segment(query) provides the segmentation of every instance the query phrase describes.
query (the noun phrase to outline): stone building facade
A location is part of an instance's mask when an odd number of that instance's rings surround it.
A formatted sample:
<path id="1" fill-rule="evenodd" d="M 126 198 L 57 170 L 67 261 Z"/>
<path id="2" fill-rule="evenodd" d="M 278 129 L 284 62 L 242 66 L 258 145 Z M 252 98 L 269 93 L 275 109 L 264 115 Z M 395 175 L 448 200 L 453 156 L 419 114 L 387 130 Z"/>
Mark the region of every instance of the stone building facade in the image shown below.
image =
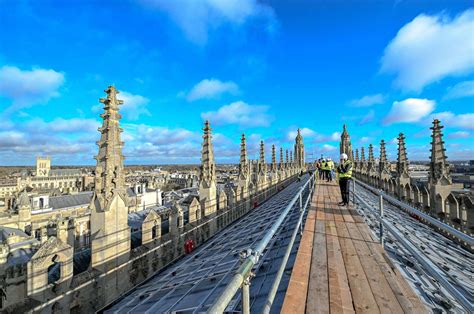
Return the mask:
<path id="1" fill-rule="evenodd" d="M 124 293 L 185 254 L 184 243 L 191 238 L 197 247 L 218 232 L 293 181 L 298 173 L 304 169 L 297 158 L 283 162 L 282 152 L 278 169 L 274 149 L 270 168 L 266 163 L 264 153 L 258 161 L 247 160 L 245 138 L 242 137 L 241 162 L 238 180 L 222 186 L 216 183 L 215 164 L 210 123 L 206 121 L 204 128 L 199 186 L 182 194 L 182 198 L 172 198 L 164 205 L 158 204 L 144 208 L 137 208 L 134 189 L 127 188 L 124 176 L 119 107 L 123 102 L 117 98 L 119 93 L 114 86 L 106 88 L 106 98 L 99 99 L 104 105 L 102 126 L 99 130 L 100 134 L 93 191 L 55 197 L 34 195 L 24 189 L 12 210 L 0 218 L 0 311 L 8 313 L 26 312 L 57 313 L 91 313 L 99 310 L 118 298 Z M 34 209 L 34 204 L 41 202 L 34 197 L 42 198 L 42 208 Z M 304 141 L 300 136 L 299 145 Z"/>
<path id="2" fill-rule="evenodd" d="M 369 146 L 369 161 L 365 162 L 364 147 L 361 148 L 362 157 L 359 161 L 357 149 L 354 166 L 354 174 L 356 178 L 395 196 L 405 202 L 424 211 L 469 234 L 474 233 L 474 197 L 469 190 L 463 189 L 463 185 L 453 183 L 451 176 L 444 145 L 441 122 L 436 119 L 432 122 L 431 148 L 428 181 L 422 181 L 410 174 L 410 165 L 408 160 L 404 134 L 400 133 L 398 137 L 398 149 L 396 166 L 393 170 L 386 154 L 385 141 L 381 140 L 379 162 L 376 169 L 370 165 L 373 158 L 372 145 Z"/>

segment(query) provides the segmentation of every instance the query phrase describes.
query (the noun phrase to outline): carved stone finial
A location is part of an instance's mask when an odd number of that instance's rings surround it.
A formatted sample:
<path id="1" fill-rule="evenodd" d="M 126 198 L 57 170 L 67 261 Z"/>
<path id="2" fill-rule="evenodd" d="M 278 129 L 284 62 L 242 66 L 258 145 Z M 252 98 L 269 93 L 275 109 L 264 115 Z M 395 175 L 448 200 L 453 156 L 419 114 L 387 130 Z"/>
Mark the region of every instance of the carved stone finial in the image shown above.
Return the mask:
<path id="1" fill-rule="evenodd" d="M 295 140 L 294 151 L 294 159 L 295 165 L 298 169 L 302 169 L 302 171 L 305 167 L 305 158 L 304 147 L 303 138 L 301 134 L 301 131 L 298 127 L 297 136 Z"/>
<path id="2" fill-rule="evenodd" d="M 284 168 L 284 164 L 283 149 L 284 148 L 280 147 L 280 160 L 279 164 L 280 170 L 283 170 Z"/>
<path id="3" fill-rule="evenodd" d="M 404 176 L 408 176 L 408 162 L 406 150 L 405 145 L 405 137 L 403 133 L 400 133 L 398 139 L 398 147 L 397 168 L 397 172 L 399 177 Z"/>
<path id="4" fill-rule="evenodd" d="M 379 175 L 381 179 L 388 179 L 390 174 L 390 164 L 387 159 L 385 143 L 386 142 L 382 139 L 380 143 L 380 149 L 379 168 Z"/>
<path id="5" fill-rule="evenodd" d="M 97 130 L 101 133 L 101 137 L 97 144 L 99 147 L 99 153 L 95 158 L 97 162 L 95 174 L 95 188 L 94 186 L 95 197 L 100 205 L 101 210 L 108 210 L 109 203 L 115 194 L 121 194 L 123 199 L 126 199 L 125 186 L 125 179 L 123 171 L 123 162 L 124 158 L 122 154 L 123 143 L 119 137 L 123 130 L 119 126 L 120 115 L 118 106 L 124 103 L 116 98 L 119 91 L 113 86 L 109 86 L 105 91 L 107 94 L 107 98 L 101 98 L 100 102 L 104 103 L 104 112 L 101 116 L 103 120 L 102 126 Z"/>
<path id="6" fill-rule="evenodd" d="M 274 143 L 272 146 L 272 164 L 271 168 L 272 172 L 276 172 L 277 168 L 276 155 L 276 151 Z"/>
<path id="7" fill-rule="evenodd" d="M 452 179 L 449 173 L 449 165 L 447 162 L 447 157 L 445 153 L 446 149 L 444 147 L 443 135 L 442 131 L 443 127 L 438 119 L 435 119 L 431 128 L 432 132 L 431 151 L 430 163 L 429 180 L 431 184 L 435 184 L 441 181 L 445 184 L 452 184 Z"/>
<path id="8" fill-rule="evenodd" d="M 201 167 L 201 176 L 200 180 L 202 185 L 209 187 L 211 183 L 216 181 L 215 166 L 213 150 L 212 139 L 212 130 L 210 124 L 208 120 L 206 120 L 203 130 L 204 131 L 202 148 Z"/>
<path id="9" fill-rule="evenodd" d="M 246 141 L 245 134 L 242 134 L 241 141 L 241 147 L 240 160 L 240 164 L 242 165 L 247 163 L 247 156 Z"/>
<path id="10" fill-rule="evenodd" d="M 259 164 L 258 166 L 260 175 L 265 175 L 266 171 L 265 155 L 264 144 L 263 139 L 260 143 L 260 153 Z"/>
<path id="11" fill-rule="evenodd" d="M 341 133 L 340 148 L 340 154 L 344 154 L 343 153 L 347 154 L 350 159 L 353 160 L 352 144 L 351 143 L 350 137 L 348 133 L 346 125 L 344 123 L 343 128 L 343 132 Z"/>
<path id="12" fill-rule="evenodd" d="M 372 163 L 373 163 L 375 159 L 374 160 L 373 146 L 371 143 L 369 146 L 369 156 L 368 161 Z"/>

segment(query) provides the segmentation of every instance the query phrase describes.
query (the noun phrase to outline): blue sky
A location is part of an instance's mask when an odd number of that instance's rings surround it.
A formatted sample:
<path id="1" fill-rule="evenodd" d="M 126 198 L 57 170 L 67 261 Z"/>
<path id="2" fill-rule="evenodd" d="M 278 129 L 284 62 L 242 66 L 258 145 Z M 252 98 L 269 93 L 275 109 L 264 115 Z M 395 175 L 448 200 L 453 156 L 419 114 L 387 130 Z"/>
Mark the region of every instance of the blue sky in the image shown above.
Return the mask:
<path id="1" fill-rule="evenodd" d="M 0 0 L 0 165 L 33 164 L 36 155 L 51 155 L 55 164 L 93 164 L 97 146 L 100 107 L 99 99 L 108 85 L 115 84 L 126 104 L 122 107 L 126 162 L 130 164 L 197 163 L 200 157 L 201 130 L 204 119 L 209 119 L 214 131 L 215 152 L 218 162 L 238 162 L 240 133 L 246 132 L 251 158 L 257 158 L 258 142 L 263 139 L 269 153 L 271 144 L 290 149 L 298 127 L 302 128 L 307 152 L 317 156 L 321 154 L 337 158 L 339 138 L 343 123 L 347 124 L 355 148 L 374 144 L 376 155 L 381 138 L 388 142 L 389 157 L 396 158 L 396 146 L 393 140 L 401 131 L 406 134 L 409 160 L 425 160 L 429 158 L 431 120 L 437 116 L 444 126 L 447 154 L 450 160 L 474 159 L 474 9 L 471 1 L 327 1 L 185 0 L 29 1 Z"/>

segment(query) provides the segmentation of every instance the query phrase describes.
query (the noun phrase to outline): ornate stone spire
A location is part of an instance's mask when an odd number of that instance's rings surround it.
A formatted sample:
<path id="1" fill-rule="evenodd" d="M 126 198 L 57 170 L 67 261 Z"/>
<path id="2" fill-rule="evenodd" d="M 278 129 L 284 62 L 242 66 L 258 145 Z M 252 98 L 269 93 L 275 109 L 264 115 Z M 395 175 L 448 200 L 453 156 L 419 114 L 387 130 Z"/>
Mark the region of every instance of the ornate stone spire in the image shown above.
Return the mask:
<path id="1" fill-rule="evenodd" d="M 290 165 L 293 165 L 293 151 L 290 150 L 290 155 L 289 153 L 290 157 Z"/>
<path id="2" fill-rule="evenodd" d="M 17 207 L 30 207 L 30 199 L 26 190 L 26 187 L 21 193 L 18 199 Z"/>
<path id="3" fill-rule="evenodd" d="M 367 163 L 366 163 L 364 147 L 361 147 L 361 159 L 359 163 L 359 168 L 362 173 L 366 173 L 365 172 L 367 169 Z"/>
<path id="4" fill-rule="evenodd" d="M 286 150 L 286 168 L 289 168 L 289 152 L 290 151 Z"/>
<path id="5" fill-rule="evenodd" d="M 272 148 L 272 159 L 271 170 L 272 172 L 276 172 L 277 170 L 276 153 L 275 145 L 273 143 Z"/>
<path id="6" fill-rule="evenodd" d="M 244 180 L 248 178 L 249 172 L 249 167 L 247 158 L 247 154 L 246 141 L 245 134 L 242 134 L 241 141 L 240 161 L 239 166 L 239 176 L 241 180 Z"/>
<path id="7" fill-rule="evenodd" d="M 301 131 L 298 127 L 297 134 L 297 135 L 295 139 L 295 147 L 294 145 L 295 153 L 295 161 L 297 168 L 302 169 L 306 168 L 305 167 L 305 160 L 304 149 L 303 138 L 301 134 Z"/>
<path id="8" fill-rule="evenodd" d="M 266 168 L 265 155 L 264 144 L 263 139 L 260 144 L 260 151 L 259 168 L 259 174 L 261 175 L 265 175 L 266 173 Z"/>
<path id="9" fill-rule="evenodd" d="M 433 126 L 430 129 L 432 130 L 431 153 L 430 163 L 429 180 L 431 184 L 437 184 L 438 182 L 446 184 L 452 184 L 452 179 L 449 173 L 449 166 L 445 152 L 442 130 L 445 127 L 441 125 L 439 120 L 435 119 L 433 122 Z"/>
<path id="10" fill-rule="evenodd" d="M 26 231 L 27 226 L 31 225 L 31 206 L 30 199 L 27 192 L 25 187 L 25 189 L 21 193 L 19 197 L 17 206 L 18 216 L 18 228 L 24 231 Z"/>
<path id="11" fill-rule="evenodd" d="M 123 170 L 123 164 L 124 158 L 122 154 L 122 149 L 124 144 L 121 140 L 120 134 L 124 131 L 119 127 L 119 121 L 122 117 L 119 113 L 119 105 L 123 105 L 123 101 L 116 98 L 119 93 L 114 86 L 110 86 L 104 91 L 108 94 L 106 98 L 101 98 L 100 102 L 104 104 L 104 112 L 100 116 L 103 120 L 102 126 L 97 130 L 101 133 L 101 137 L 97 144 L 99 148 L 99 153 L 95 158 L 97 162 L 95 173 L 95 186 L 94 190 L 95 198 L 100 205 L 100 208 L 95 209 L 107 211 L 114 195 L 120 195 L 125 202 L 127 199 L 126 195 L 125 180 Z"/>
<path id="12" fill-rule="evenodd" d="M 404 176 L 408 177 L 408 162 L 405 145 L 405 137 L 403 133 L 400 133 L 398 139 L 398 149 L 397 168 L 397 172 L 399 176 L 399 177 Z"/>
<path id="13" fill-rule="evenodd" d="M 357 148 L 356 150 L 354 164 L 355 171 L 356 170 L 358 171 L 360 167 L 359 156 L 359 152 Z"/>
<path id="14" fill-rule="evenodd" d="M 347 154 L 349 159 L 353 160 L 352 143 L 351 145 L 350 137 L 345 124 L 343 126 L 343 131 L 341 135 L 340 148 L 340 154 L 344 153 Z"/>
<path id="15" fill-rule="evenodd" d="M 372 163 L 375 161 L 373 151 L 373 145 L 371 144 L 369 144 L 369 156 L 368 161 Z"/>
<path id="16" fill-rule="evenodd" d="M 200 178 L 199 191 L 199 197 L 205 216 L 215 213 L 217 207 L 216 196 L 217 198 L 216 176 L 212 140 L 212 130 L 209 121 L 206 121 L 203 130 L 204 132 L 203 137 Z"/>
<path id="17" fill-rule="evenodd" d="M 279 169 L 282 170 L 284 169 L 284 162 L 283 153 L 283 149 L 281 146 L 280 151 L 280 156 Z"/>
<path id="18" fill-rule="evenodd" d="M 371 144 L 369 144 L 369 156 L 367 164 L 367 168 L 369 176 L 373 176 L 376 174 L 374 154 L 373 151 L 373 145 Z"/>
<path id="19" fill-rule="evenodd" d="M 209 188 L 212 182 L 216 182 L 215 164 L 214 159 L 212 140 L 212 130 L 209 121 L 206 120 L 203 130 L 204 131 L 202 149 L 201 167 L 201 171 L 200 186 L 205 188 Z"/>
<path id="20" fill-rule="evenodd" d="M 97 130 L 101 133 L 101 137 L 97 144 L 100 151 L 95 158 L 97 162 L 95 174 L 95 184 L 94 193 L 91 203 L 91 267 L 102 271 L 106 270 L 105 264 L 113 261 L 116 266 L 128 260 L 130 245 L 130 229 L 128 225 L 128 201 L 124 177 L 122 148 L 124 144 L 120 138 L 121 129 L 118 122 L 121 118 L 118 107 L 124 103 L 117 99 L 118 92 L 114 86 L 110 86 L 104 91 L 108 94 L 106 98 L 101 98 L 100 102 L 104 104 L 104 113 L 100 115 L 103 120 L 103 125 Z"/>
<path id="21" fill-rule="evenodd" d="M 385 179 L 383 175 L 390 174 L 390 164 L 387 159 L 385 143 L 386 142 L 382 139 L 380 143 L 380 149 L 379 168 L 379 174 L 382 179 Z"/>
<path id="22" fill-rule="evenodd" d="M 247 163 L 247 155 L 246 140 L 245 135 L 243 132 L 241 139 L 241 147 L 240 160 L 240 164 L 244 164 Z"/>
<path id="23" fill-rule="evenodd" d="M 385 141 L 382 139 L 380 143 L 380 153 L 379 162 L 382 163 L 386 162 L 387 160 L 386 149 L 385 145 Z"/>

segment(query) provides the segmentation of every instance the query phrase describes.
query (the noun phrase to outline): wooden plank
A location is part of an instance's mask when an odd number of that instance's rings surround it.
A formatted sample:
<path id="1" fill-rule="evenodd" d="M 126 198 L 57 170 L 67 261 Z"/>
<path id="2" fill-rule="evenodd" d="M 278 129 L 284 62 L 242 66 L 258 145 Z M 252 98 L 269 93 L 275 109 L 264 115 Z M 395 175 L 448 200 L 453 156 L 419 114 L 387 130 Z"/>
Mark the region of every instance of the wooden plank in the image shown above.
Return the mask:
<path id="1" fill-rule="evenodd" d="M 396 313 L 403 313 L 403 310 L 390 286 L 387 281 L 382 270 L 379 266 L 364 240 L 355 223 L 346 223 L 343 227 L 347 228 L 355 248 L 363 267 L 379 309 L 383 313 L 389 312 Z"/>
<path id="2" fill-rule="evenodd" d="M 293 313 L 291 314 L 300 313 L 305 313 L 306 298 L 307 294 L 310 268 L 311 263 L 314 227 L 315 212 L 313 211 L 308 213 L 305 229 L 302 236 L 290 279 L 281 312 L 284 313 Z M 311 224 L 313 225 L 313 230 L 309 229 Z"/>
<path id="3" fill-rule="evenodd" d="M 356 312 L 375 313 L 380 312 L 367 278 L 349 234 L 348 231 L 340 230 L 339 239 L 346 270 L 351 291 L 354 305 Z"/>
<path id="4" fill-rule="evenodd" d="M 335 225 L 333 221 L 326 221 L 326 238 L 327 244 L 328 266 L 329 288 L 330 313 L 354 313 L 353 301 L 352 298 L 343 258 L 340 245 L 337 236 Z"/>
<path id="5" fill-rule="evenodd" d="M 400 305 L 405 313 L 427 313 L 428 311 L 418 296 L 409 285 L 405 279 L 393 264 L 387 262 L 388 257 L 385 256 L 385 252 L 380 244 L 374 241 L 370 241 L 372 238 L 372 234 L 366 226 L 361 224 L 357 226 L 360 232 L 366 241 L 366 243 L 373 254 L 374 259 L 382 270 L 386 279 L 397 299 Z"/>
<path id="6" fill-rule="evenodd" d="M 313 246 L 312 261 L 310 273 L 308 292 L 306 308 L 306 313 L 329 313 L 329 295 L 328 272 L 328 265 L 326 245 L 325 222 L 317 219 L 315 230 Z"/>

